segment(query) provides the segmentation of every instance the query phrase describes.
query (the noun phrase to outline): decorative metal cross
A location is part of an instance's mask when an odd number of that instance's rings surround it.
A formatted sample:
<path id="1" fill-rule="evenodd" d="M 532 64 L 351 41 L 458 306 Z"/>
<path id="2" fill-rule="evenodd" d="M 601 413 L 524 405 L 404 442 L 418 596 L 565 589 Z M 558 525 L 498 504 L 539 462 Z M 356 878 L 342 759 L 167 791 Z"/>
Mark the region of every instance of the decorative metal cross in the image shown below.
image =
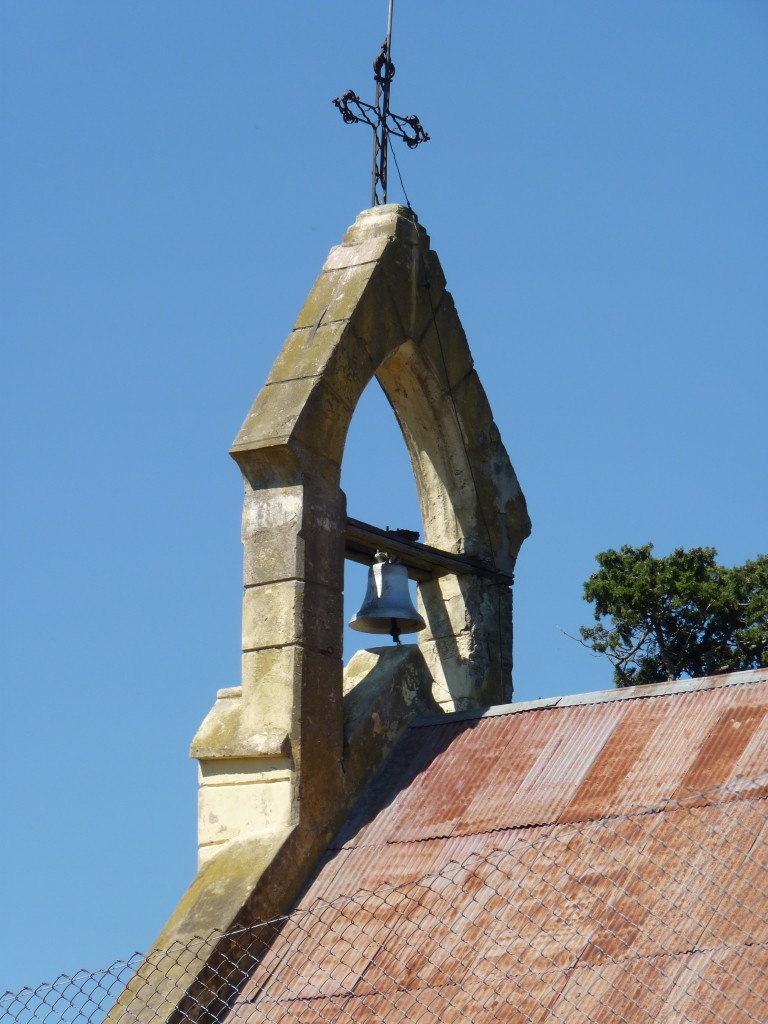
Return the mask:
<path id="1" fill-rule="evenodd" d="M 390 86 L 395 73 L 395 66 L 391 59 L 391 39 L 393 0 L 389 2 L 387 37 L 373 65 L 376 88 L 374 105 L 363 102 L 351 89 L 332 101 L 339 110 L 345 123 L 366 123 L 373 128 L 372 206 L 387 203 L 387 165 L 388 141 L 390 133 L 402 139 L 409 148 L 415 148 L 422 142 L 430 139 L 415 115 L 404 117 L 392 113 L 389 108 Z"/>

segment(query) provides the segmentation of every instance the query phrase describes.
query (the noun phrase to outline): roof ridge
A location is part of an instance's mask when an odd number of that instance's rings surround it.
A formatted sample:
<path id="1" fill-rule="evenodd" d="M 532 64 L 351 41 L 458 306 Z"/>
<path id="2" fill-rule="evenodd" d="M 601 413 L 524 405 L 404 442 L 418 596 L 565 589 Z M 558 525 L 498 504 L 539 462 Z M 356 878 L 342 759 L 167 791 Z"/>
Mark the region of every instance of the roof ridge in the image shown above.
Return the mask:
<path id="1" fill-rule="evenodd" d="M 570 695 L 540 698 L 535 700 L 446 713 L 434 716 L 421 716 L 412 721 L 409 728 L 422 728 L 432 726 L 441 726 L 447 723 L 503 716 L 531 711 L 610 702 L 618 700 L 652 698 L 738 685 L 753 685 L 768 682 L 768 667 L 712 676 L 596 691 Z"/>

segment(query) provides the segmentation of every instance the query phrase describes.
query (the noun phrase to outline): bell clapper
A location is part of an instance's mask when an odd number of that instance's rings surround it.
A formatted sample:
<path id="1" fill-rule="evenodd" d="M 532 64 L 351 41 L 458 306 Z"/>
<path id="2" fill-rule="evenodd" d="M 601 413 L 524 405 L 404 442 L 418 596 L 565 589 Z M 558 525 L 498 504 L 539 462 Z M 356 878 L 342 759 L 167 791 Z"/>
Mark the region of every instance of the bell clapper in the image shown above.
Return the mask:
<path id="1" fill-rule="evenodd" d="M 398 625 L 397 619 L 393 618 L 391 620 L 391 625 L 390 634 L 393 640 L 396 645 L 401 645 L 400 637 L 401 631 Z"/>

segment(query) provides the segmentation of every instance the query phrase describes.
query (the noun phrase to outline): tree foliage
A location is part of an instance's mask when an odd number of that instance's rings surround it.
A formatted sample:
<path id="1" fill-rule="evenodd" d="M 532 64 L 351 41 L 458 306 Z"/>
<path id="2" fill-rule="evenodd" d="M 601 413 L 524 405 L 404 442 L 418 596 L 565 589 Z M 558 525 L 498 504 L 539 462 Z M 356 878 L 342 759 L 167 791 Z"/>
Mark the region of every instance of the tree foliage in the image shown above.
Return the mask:
<path id="1" fill-rule="evenodd" d="M 716 563 L 716 550 L 712 548 L 675 549 L 668 557 L 654 558 L 651 543 L 640 547 L 622 546 L 620 550 L 608 550 L 595 556 L 600 568 L 584 584 L 584 598 L 594 605 L 595 626 L 580 628 L 582 641 L 597 652 L 607 655 L 614 667 L 614 681 L 619 687 L 768 666 L 768 558 L 765 554 L 732 569 Z"/>

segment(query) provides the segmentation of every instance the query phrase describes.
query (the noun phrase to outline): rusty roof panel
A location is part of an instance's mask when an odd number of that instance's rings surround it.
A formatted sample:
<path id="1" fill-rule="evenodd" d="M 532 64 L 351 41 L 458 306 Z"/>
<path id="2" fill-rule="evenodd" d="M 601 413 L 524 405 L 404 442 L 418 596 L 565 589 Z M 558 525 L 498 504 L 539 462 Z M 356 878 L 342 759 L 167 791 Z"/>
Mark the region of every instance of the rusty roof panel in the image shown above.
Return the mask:
<path id="1" fill-rule="evenodd" d="M 765 900 L 768 893 L 768 817 L 765 810 L 765 800 L 728 804 L 728 819 L 721 824 L 719 848 L 713 853 L 712 862 L 708 867 L 708 883 L 700 897 L 712 909 L 702 944 L 707 946 L 734 945 L 749 942 L 760 943 L 768 946 L 768 914 Z"/>
<path id="2" fill-rule="evenodd" d="M 337 999 L 347 996 L 360 982 L 393 922 L 394 908 L 377 897 L 368 905 L 364 896 L 359 899 L 322 906 L 314 913 L 298 913 L 292 916 L 270 950 L 253 972 L 241 994 L 241 1001 L 256 1002 L 263 998 L 273 1001 L 309 1000 L 321 997 Z"/>
<path id="3" fill-rule="evenodd" d="M 465 805 L 461 819 L 457 823 L 457 831 L 463 834 L 499 828 L 503 818 L 508 818 L 510 804 L 522 785 L 551 743 L 553 735 L 557 730 L 558 717 L 535 711 L 508 717 L 506 728 L 508 741 L 498 750 L 494 737 L 494 728 L 488 719 L 489 729 L 484 738 L 486 747 L 496 754 L 492 771 L 484 776 L 476 776 L 475 785 Z"/>
<path id="4" fill-rule="evenodd" d="M 454 742 L 446 745 L 410 786 L 393 801 L 349 845 L 378 845 L 388 842 L 405 842 L 536 823 L 557 819 L 548 806 L 552 800 L 563 803 L 562 786 L 572 787 L 579 782 L 572 777 L 583 747 L 593 741 L 598 731 L 607 736 L 617 720 L 624 714 L 624 704 L 605 704 L 571 708 L 566 711 L 535 711 L 468 722 Z M 595 732 L 574 727 L 573 717 L 593 722 Z M 433 729 L 413 730 L 421 736 Z M 435 731 L 456 726 L 434 726 Z M 515 795 L 514 811 L 510 802 Z"/>
<path id="5" fill-rule="evenodd" d="M 441 872 L 453 864 L 462 863 L 474 854 L 486 856 L 495 852 L 531 845 L 552 832 L 551 827 L 537 827 L 423 841 L 419 843 L 389 844 L 384 857 L 380 847 L 362 847 L 343 851 L 345 856 L 342 864 L 328 862 L 298 905 L 306 909 L 319 899 L 330 901 L 362 891 L 370 892 L 384 886 L 401 885 L 421 876 Z"/>
<path id="6" fill-rule="evenodd" d="M 342 1000 L 325 999 L 276 1001 L 267 999 L 260 999 L 256 1002 L 238 1002 L 231 1012 L 229 1019 L 240 1024 L 338 1024 L 344 1024 L 349 1021 L 349 1017 L 345 1012 L 346 999 Z"/>
<path id="7" fill-rule="evenodd" d="M 567 710 L 554 709 L 551 715 L 555 725 L 549 741 L 514 793 L 514 801 L 509 801 L 505 809 L 499 808 L 500 812 L 496 827 L 510 827 L 556 821 L 576 791 L 608 738 L 626 712 L 625 702 L 578 706 Z M 463 823 L 466 831 L 472 828 L 471 819 Z"/>
<path id="8" fill-rule="evenodd" d="M 505 729 L 517 727 L 504 718 L 499 732 L 489 734 L 484 720 L 441 724 L 428 728 L 414 729 L 396 748 L 381 774 L 362 801 L 368 814 L 353 813 L 350 826 L 344 832 L 345 845 L 352 847 L 364 845 L 378 846 L 391 840 L 402 841 L 446 836 L 446 829 L 441 825 L 436 829 L 433 822 L 440 822 L 445 817 L 446 793 L 453 804 L 462 799 L 462 792 L 470 793 L 480 775 L 464 768 L 458 775 L 449 768 L 460 757 L 477 760 L 479 756 L 472 751 L 493 748 L 481 739 L 491 735 L 503 745 Z M 419 749 L 415 767 L 409 756 L 413 739 L 425 742 Z M 402 771 L 408 772 L 408 786 L 404 790 L 400 785 L 399 776 Z M 374 814 L 370 823 L 364 823 L 355 834 L 351 834 L 354 826 Z M 429 811 L 426 822 L 418 816 L 421 806 Z M 391 795 L 394 787 L 397 795 L 393 801 Z"/>
<path id="9" fill-rule="evenodd" d="M 491 855 L 474 869 L 485 885 L 468 905 L 465 912 L 478 932 L 470 968 L 475 977 L 482 978 L 492 968 L 510 976 L 530 972 L 536 974 L 567 969 L 576 962 L 590 929 L 591 894 L 585 892 L 580 906 L 562 898 L 561 885 L 568 867 L 558 861 L 557 853 L 549 857 L 536 843 L 517 852 Z M 544 851 L 551 850 L 551 840 L 544 844 Z M 546 860 L 550 871 L 540 870 Z"/>
<path id="10" fill-rule="evenodd" d="M 508 717 L 494 728 L 487 720 L 475 720 L 457 743 L 450 745 L 430 767 L 425 775 L 421 801 L 418 806 L 419 813 L 414 816 L 414 807 L 383 826 L 392 828 L 392 834 L 399 842 L 422 838 L 424 834 L 450 836 L 456 832 L 456 826 L 479 791 L 485 789 L 499 764 L 505 764 L 510 776 L 515 777 L 521 772 L 515 758 L 520 749 L 526 749 L 529 762 L 535 758 L 535 743 L 526 742 L 524 738 L 530 731 L 530 726 L 535 723 L 535 716 L 522 714 Z"/>
<path id="11" fill-rule="evenodd" d="M 667 1013 L 670 995 L 676 988 L 679 977 L 684 968 L 683 960 L 676 957 L 658 957 L 648 960 L 639 958 L 595 965 L 581 965 L 569 975 L 558 998 L 552 1005 L 546 1024 L 597 1024 L 619 1023 L 625 1024 L 656 1024 L 660 1021 L 683 1021 L 692 1024 L 702 1018 L 670 1017 Z"/>
<path id="12" fill-rule="evenodd" d="M 631 793 L 631 804 L 638 806 L 648 806 L 675 796 L 683 780 L 694 762 L 723 711 L 746 697 L 751 687 L 725 687 L 699 692 L 688 692 L 668 698 L 658 697 L 647 703 L 664 706 L 666 712 L 664 719 L 655 731 L 648 744 L 627 776 L 627 786 Z"/>
<path id="13" fill-rule="evenodd" d="M 733 1024 L 749 1024 L 768 1020 L 768 950 L 764 947 L 751 945 L 732 949 L 718 949 L 697 952 L 687 957 L 668 1005 L 669 1019 L 710 1024 L 723 1021 Z"/>
<path id="14" fill-rule="evenodd" d="M 369 994 L 351 999 L 347 1005 L 348 1019 L 356 1024 L 466 1024 L 544 1024 L 549 1021 L 548 1008 L 558 994 L 554 985 L 562 985 L 563 978 L 559 977 L 551 979 L 540 979 L 538 985 L 533 978 L 522 984 L 519 980 L 498 977 L 492 987 L 470 980 L 462 985 L 447 985 L 434 989 L 418 986 L 408 991 L 392 990 L 385 994 Z"/>
<path id="15" fill-rule="evenodd" d="M 688 787 L 698 788 L 729 779 L 756 731 L 764 726 L 765 707 L 754 706 L 762 687 L 729 687 L 643 699 L 544 709 L 416 730 L 419 736 L 450 728 L 452 743 L 431 743 L 432 762 L 421 759 L 419 776 L 347 845 L 377 845 L 387 842 L 405 842 L 562 820 L 580 820 L 656 803 Z"/>
<path id="16" fill-rule="evenodd" d="M 465 745 L 466 756 L 460 748 L 449 747 L 431 767 L 416 815 L 404 807 L 398 818 L 391 822 L 381 821 L 382 830 L 393 828 L 386 841 L 413 840 L 428 835 L 449 835 L 485 831 L 481 827 L 468 830 L 460 828 L 462 817 L 469 815 L 479 793 L 487 791 L 489 778 L 493 777 L 499 764 L 508 767 L 504 775 L 511 787 L 520 782 L 535 761 L 537 745 L 547 739 L 537 739 L 536 734 L 544 733 L 548 736 L 552 725 L 533 715 L 512 716 L 497 721 L 494 727 L 489 719 L 474 722 L 474 731 L 465 737 L 473 743 Z M 448 802 L 455 792 L 457 798 Z"/>
<path id="17" fill-rule="evenodd" d="M 665 718 L 666 712 L 664 701 L 638 702 L 625 704 L 623 715 L 592 763 L 591 767 L 560 816 L 560 822 L 588 820 L 613 812 L 627 800 L 627 778 Z"/>
<path id="18" fill-rule="evenodd" d="M 348 821 L 330 848 L 377 845 L 380 840 L 380 817 L 397 821 L 402 807 L 411 809 L 422 802 L 424 790 L 430 787 L 430 770 L 454 744 L 460 742 L 465 734 L 472 732 L 476 722 L 453 722 L 439 724 L 434 728 L 408 730 L 392 752 L 383 769 L 369 785 L 359 806 L 353 810 Z"/>
<path id="19" fill-rule="evenodd" d="M 746 778 L 752 778 L 765 774 L 768 770 L 766 755 L 768 748 L 768 715 L 766 715 L 756 729 L 750 739 L 749 743 L 734 766 L 730 783 L 741 777 Z"/>
<path id="20" fill-rule="evenodd" d="M 509 740 L 508 733 L 516 728 L 517 723 L 505 722 L 505 727 L 492 733 L 486 728 L 487 722 L 472 720 L 448 747 L 429 765 L 419 780 L 419 788 L 414 790 L 414 803 L 399 808 L 389 824 L 392 830 L 386 841 L 396 837 L 398 842 L 451 835 L 462 810 L 495 761 L 502 753 Z M 461 764 L 461 771 L 456 769 L 457 764 Z"/>
<path id="21" fill-rule="evenodd" d="M 764 709 L 756 705 L 762 686 L 725 687 L 636 699 L 553 708 L 414 729 L 379 779 L 380 793 L 388 796 L 369 809 L 369 818 L 346 832 L 345 847 L 412 842 L 557 820 L 580 820 L 656 803 L 697 782 L 727 778 L 763 723 Z M 414 735 L 425 742 L 414 745 Z M 711 755 L 718 750 L 717 766 Z"/>
<path id="22" fill-rule="evenodd" d="M 765 985 L 768 974 L 768 684 L 754 684 L 530 711 L 414 729 L 375 784 L 373 795 L 348 828 L 343 849 L 329 858 L 245 987 L 229 1019 L 265 1022 L 471 1024 L 567 1024 L 676 1020 L 710 1024 L 768 1020 Z M 743 779 L 745 767 L 763 778 Z"/>
<path id="23" fill-rule="evenodd" d="M 698 747 L 697 756 L 682 779 L 677 795 L 681 795 L 687 790 L 698 791 L 725 784 L 729 781 L 734 767 L 738 762 L 752 737 L 766 715 L 767 708 L 763 706 L 740 706 L 740 702 L 732 701 L 731 706 L 723 708 L 704 740 Z"/>
<path id="24" fill-rule="evenodd" d="M 588 883 L 589 890 L 602 898 L 597 930 L 582 957 L 585 962 L 593 963 L 632 955 L 647 956 L 693 948 L 700 942 L 713 910 L 702 898 L 708 886 L 714 853 L 721 842 L 720 826 L 728 819 L 720 807 L 676 810 L 618 820 L 613 829 L 598 823 L 589 843 L 580 853 L 579 865 L 597 863 Z"/>

